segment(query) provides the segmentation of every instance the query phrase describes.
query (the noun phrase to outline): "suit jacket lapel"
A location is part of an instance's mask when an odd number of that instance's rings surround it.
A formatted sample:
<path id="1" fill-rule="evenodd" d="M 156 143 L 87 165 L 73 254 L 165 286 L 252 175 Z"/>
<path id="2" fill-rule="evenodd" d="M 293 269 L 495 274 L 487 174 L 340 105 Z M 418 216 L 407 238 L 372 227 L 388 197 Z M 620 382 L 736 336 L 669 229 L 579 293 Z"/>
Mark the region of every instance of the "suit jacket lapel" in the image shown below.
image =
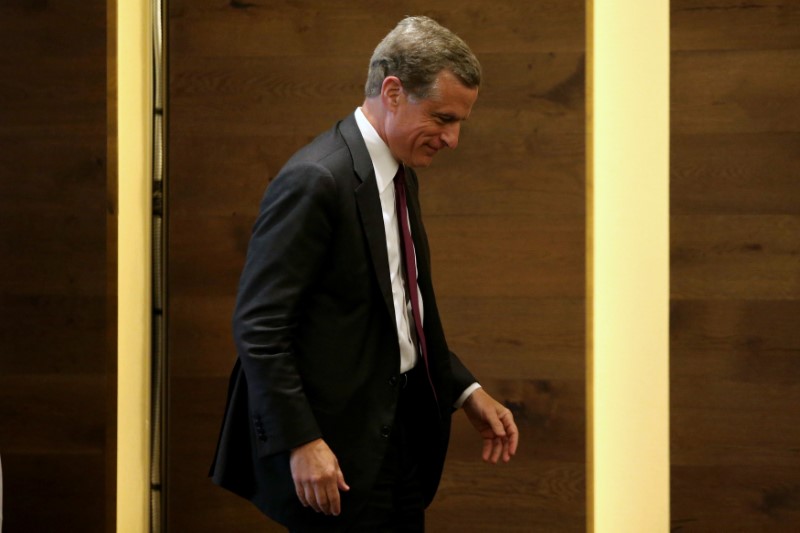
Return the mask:
<path id="1" fill-rule="evenodd" d="M 386 238 L 378 188 L 373 166 L 367 149 L 353 114 L 340 123 L 340 131 L 352 155 L 355 173 L 361 181 L 360 185 L 354 190 L 363 229 L 370 252 L 374 272 L 388 311 L 394 320 L 394 309 L 386 243 Z"/>

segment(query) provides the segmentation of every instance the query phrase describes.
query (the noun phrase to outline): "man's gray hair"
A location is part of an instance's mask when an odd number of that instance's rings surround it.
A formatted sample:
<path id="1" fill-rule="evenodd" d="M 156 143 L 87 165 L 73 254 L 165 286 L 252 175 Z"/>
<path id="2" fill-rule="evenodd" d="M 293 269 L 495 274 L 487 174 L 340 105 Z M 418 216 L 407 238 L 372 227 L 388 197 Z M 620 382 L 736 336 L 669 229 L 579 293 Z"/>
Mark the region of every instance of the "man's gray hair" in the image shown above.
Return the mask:
<path id="1" fill-rule="evenodd" d="M 447 70 L 454 74 L 467 88 L 477 88 L 481 83 L 481 68 L 477 59 L 465 42 L 452 32 L 429 17 L 419 16 L 404 18 L 376 47 L 371 58 L 365 90 L 366 98 L 379 96 L 384 79 L 389 76 L 396 76 L 400 80 L 405 91 L 413 98 L 424 99 L 430 97 L 437 76 L 442 70 Z"/>

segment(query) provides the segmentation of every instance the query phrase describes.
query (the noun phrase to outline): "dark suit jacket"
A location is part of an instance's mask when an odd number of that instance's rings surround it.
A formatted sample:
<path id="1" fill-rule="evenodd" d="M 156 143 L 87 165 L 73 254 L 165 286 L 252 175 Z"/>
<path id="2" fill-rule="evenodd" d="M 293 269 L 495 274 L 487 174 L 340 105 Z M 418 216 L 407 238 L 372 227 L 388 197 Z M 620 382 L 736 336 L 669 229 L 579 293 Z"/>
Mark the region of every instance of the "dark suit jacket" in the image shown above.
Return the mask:
<path id="1" fill-rule="evenodd" d="M 382 460 L 394 418 L 398 397 L 399 349 L 391 291 L 384 225 L 374 169 L 353 114 L 294 155 L 266 190 L 252 236 L 240 284 L 233 323 L 238 358 L 231 377 L 226 410 L 211 475 L 214 482 L 252 501 L 267 515 L 284 524 L 305 531 L 318 526 L 326 531 L 346 522 L 366 500 Z M 418 280 L 425 307 L 424 325 L 429 355 L 431 379 L 437 394 L 424 397 L 419 429 L 428 446 L 422 473 L 426 504 L 431 502 L 439 482 L 449 435 L 453 402 L 474 378 L 447 348 L 431 282 L 428 244 L 420 216 L 417 177 L 413 171 L 407 171 L 409 213 L 418 262 Z M 289 467 L 289 450 L 321 436 L 336 455 L 351 491 L 344 493 L 340 518 L 323 517 L 299 505 Z"/>

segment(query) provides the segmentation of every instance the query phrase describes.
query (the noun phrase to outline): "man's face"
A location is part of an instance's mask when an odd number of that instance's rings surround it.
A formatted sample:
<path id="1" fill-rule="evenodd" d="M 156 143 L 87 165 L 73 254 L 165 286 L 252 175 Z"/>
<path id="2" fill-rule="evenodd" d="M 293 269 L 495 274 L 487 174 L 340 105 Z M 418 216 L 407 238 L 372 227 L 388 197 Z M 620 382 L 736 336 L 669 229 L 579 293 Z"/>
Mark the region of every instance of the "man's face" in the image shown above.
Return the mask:
<path id="1" fill-rule="evenodd" d="M 478 88 L 466 88 L 450 71 L 442 71 L 437 77 L 431 96 L 425 99 L 412 99 L 405 91 L 401 92 L 396 102 L 390 108 L 385 129 L 388 145 L 393 155 L 407 165 L 414 168 L 429 166 L 435 154 L 443 148 L 456 148 L 459 138 L 461 123 L 468 118 L 478 95 Z"/>

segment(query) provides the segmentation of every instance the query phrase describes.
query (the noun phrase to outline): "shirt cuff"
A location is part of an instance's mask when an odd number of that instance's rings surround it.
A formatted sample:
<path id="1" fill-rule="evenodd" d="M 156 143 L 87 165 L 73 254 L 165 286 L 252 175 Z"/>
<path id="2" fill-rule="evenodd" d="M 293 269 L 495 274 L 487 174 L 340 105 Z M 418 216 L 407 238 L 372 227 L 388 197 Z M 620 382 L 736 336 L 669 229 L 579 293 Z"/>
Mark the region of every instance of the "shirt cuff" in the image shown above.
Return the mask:
<path id="1" fill-rule="evenodd" d="M 457 400 L 454 404 L 454 409 L 459 409 L 471 394 L 477 389 L 482 388 L 479 383 L 475 382 L 464 390 Z"/>

